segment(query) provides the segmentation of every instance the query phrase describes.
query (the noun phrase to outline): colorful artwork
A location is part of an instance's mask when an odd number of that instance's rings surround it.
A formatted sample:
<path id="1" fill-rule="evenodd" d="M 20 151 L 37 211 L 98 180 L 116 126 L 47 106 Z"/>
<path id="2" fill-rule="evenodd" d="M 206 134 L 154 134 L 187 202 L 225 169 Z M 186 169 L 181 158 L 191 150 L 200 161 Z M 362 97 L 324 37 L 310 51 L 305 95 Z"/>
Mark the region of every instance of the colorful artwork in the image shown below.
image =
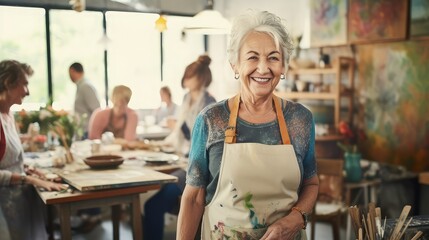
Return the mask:
<path id="1" fill-rule="evenodd" d="M 349 4 L 348 33 L 348 39 L 350 43 L 364 43 L 378 41 L 387 41 L 405 39 L 407 31 L 408 0 L 376 0 L 372 1 L 362 0 L 350 0 Z"/>
<path id="2" fill-rule="evenodd" d="M 410 36 L 413 37 L 429 37 L 429 0 L 411 0 L 411 11 L 410 32 Z"/>
<path id="3" fill-rule="evenodd" d="M 427 66 L 429 59 L 429 41 L 417 41 L 412 42 L 362 46 L 359 49 L 359 79 L 361 83 L 360 97 L 364 110 L 363 118 L 365 131 L 368 137 L 360 147 L 365 158 L 372 160 L 391 163 L 397 165 L 403 165 L 408 169 L 416 172 L 429 171 L 429 116 L 428 112 L 429 92 L 429 70 Z"/>
<path id="4" fill-rule="evenodd" d="M 311 0 L 311 25 L 311 46 L 315 47 L 333 45 L 339 45 L 347 43 L 346 19 L 347 5 L 347 0 Z"/>

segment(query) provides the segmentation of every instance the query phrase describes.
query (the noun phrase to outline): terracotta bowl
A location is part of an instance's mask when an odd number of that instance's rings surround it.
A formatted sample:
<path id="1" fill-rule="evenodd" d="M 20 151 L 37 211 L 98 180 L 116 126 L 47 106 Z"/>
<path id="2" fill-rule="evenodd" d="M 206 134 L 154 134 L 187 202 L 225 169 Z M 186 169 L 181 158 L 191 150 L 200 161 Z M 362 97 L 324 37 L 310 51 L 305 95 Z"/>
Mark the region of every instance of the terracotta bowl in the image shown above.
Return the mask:
<path id="1" fill-rule="evenodd" d="M 122 164 L 124 161 L 123 157 L 116 155 L 94 155 L 96 156 L 91 156 L 84 159 L 85 164 L 86 164 L 92 168 L 97 169 L 115 168 Z"/>

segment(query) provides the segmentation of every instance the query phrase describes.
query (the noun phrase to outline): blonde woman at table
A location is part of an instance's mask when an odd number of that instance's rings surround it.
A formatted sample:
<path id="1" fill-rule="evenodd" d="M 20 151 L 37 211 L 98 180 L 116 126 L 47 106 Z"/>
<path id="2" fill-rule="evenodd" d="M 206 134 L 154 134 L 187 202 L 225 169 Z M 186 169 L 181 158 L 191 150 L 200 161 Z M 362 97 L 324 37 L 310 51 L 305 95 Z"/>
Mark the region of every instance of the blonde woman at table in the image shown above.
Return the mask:
<path id="1" fill-rule="evenodd" d="M 44 175 L 38 171 L 25 168 L 23 162 L 23 149 L 21 143 L 15 124 L 14 116 L 10 111 L 10 107 L 15 104 L 22 104 L 23 99 L 29 95 L 28 84 L 28 78 L 33 75 L 33 70 L 29 65 L 12 60 L 5 60 L 0 63 L 0 173 L 0 203 L 3 219 L 0 220 L 6 222 L 7 226 L 1 228 L 0 236 L 2 237 L 10 235 L 10 239 L 24 240 L 29 239 L 47 239 L 47 235 L 44 222 L 43 205 L 36 193 L 32 185 L 50 191 L 58 191 L 66 188 L 64 185 L 44 180 Z"/>
<path id="2" fill-rule="evenodd" d="M 273 93 L 280 80 L 284 78 L 287 68 L 287 63 L 293 46 L 281 19 L 275 15 L 267 12 L 251 11 L 245 14 L 237 17 L 233 23 L 228 50 L 230 63 L 234 72 L 234 78 L 242 84 L 236 96 L 219 102 L 205 109 L 198 115 L 194 126 L 185 189 L 182 196 L 177 229 L 177 240 L 194 239 L 201 221 L 201 239 L 256 239 L 269 240 L 306 239 L 305 230 L 308 215 L 314 206 L 318 192 L 318 182 L 314 152 L 315 138 L 314 125 L 311 112 L 302 105 L 276 97 Z"/>
<path id="3" fill-rule="evenodd" d="M 182 87 L 186 88 L 189 92 L 185 96 L 180 111 L 179 117 L 173 132 L 168 136 L 164 142 L 175 146 L 176 151 L 187 155 L 189 148 L 189 143 L 192 129 L 197 115 L 202 109 L 210 104 L 215 103 L 215 99 L 210 95 L 206 89 L 210 84 L 212 80 L 212 75 L 209 66 L 211 59 L 208 55 L 201 55 L 197 60 L 186 67 L 182 80 Z M 163 240 L 164 218 L 164 214 L 171 211 L 177 207 L 179 198 L 183 191 L 185 184 L 186 171 L 182 170 L 178 170 L 171 174 L 178 177 L 178 183 L 165 184 L 154 196 L 147 201 L 145 205 L 144 228 L 144 232 L 145 239 L 156 240 Z"/>
<path id="4" fill-rule="evenodd" d="M 89 122 L 89 139 L 101 139 L 102 134 L 106 132 L 112 132 L 115 138 L 120 138 L 129 141 L 136 140 L 136 131 L 138 120 L 137 112 L 127 106 L 132 96 L 132 91 L 129 87 L 122 85 L 118 85 L 113 89 L 111 97 L 113 104 L 113 108 L 98 109 L 94 111 Z"/>

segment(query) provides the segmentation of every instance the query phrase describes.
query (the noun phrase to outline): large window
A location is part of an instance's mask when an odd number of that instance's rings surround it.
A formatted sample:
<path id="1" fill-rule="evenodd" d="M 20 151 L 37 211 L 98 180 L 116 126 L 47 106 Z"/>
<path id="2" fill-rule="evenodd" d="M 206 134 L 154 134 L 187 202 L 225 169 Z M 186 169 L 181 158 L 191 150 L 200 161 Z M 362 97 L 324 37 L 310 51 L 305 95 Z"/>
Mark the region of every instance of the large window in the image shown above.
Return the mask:
<path id="1" fill-rule="evenodd" d="M 31 65 L 34 70 L 34 75 L 29 80 L 29 88 L 30 94 L 21 106 L 13 106 L 11 110 L 19 110 L 23 108 L 31 110 L 35 110 L 44 105 L 49 101 L 48 96 L 47 65 L 45 21 L 45 9 L 35 8 L 10 7 L 0 6 L 0 61 L 7 59 L 17 60 Z"/>
<path id="2" fill-rule="evenodd" d="M 129 104 L 130 108 L 153 108 L 158 106 L 157 102 L 159 95 L 157 90 L 160 86 L 161 77 L 160 70 L 161 63 L 160 52 L 160 34 L 155 28 L 155 22 L 158 16 L 157 14 L 127 13 L 119 12 L 107 12 L 107 33 L 111 40 L 108 49 L 109 95 L 114 86 L 119 85 L 126 85 L 132 89 L 133 95 Z"/>
<path id="3" fill-rule="evenodd" d="M 174 101 L 180 105 L 184 94 L 184 91 L 181 86 L 181 81 L 185 69 L 187 65 L 196 60 L 197 60 L 198 56 L 204 53 L 204 40 L 202 35 L 192 34 L 186 34 L 182 32 L 183 29 L 190 17 L 166 16 L 168 29 L 164 33 L 163 43 L 164 61 L 163 72 L 164 74 L 163 85 L 167 85 L 171 88 Z"/>
<path id="4" fill-rule="evenodd" d="M 68 72 L 69 66 L 74 62 L 79 62 L 83 65 L 85 73 L 85 77 L 94 85 L 97 90 L 100 101 L 103 105 L 105 96 L 104 77 L 104 52 L 103 45 L 99 42 L 103 35 L 103 17 L 101 12 L 92 12 L 90 11 L 78 12 L 66 10 L 50 10 L 51 53 L 52 57 L 52 67 L 53 89 L 54 107 L 68 110 L 73 109 L 76 89 L 76 86 L 71 82 Z"/>
<path id="5" fill-rule="evenodd" d="M 202 35 L 188 34 L 183 34 L 183 28 L 191 17 L 166 16 L 168 29 L 161 33 L 156 30 L 155 23 L 159 16 L 158 14 L 121 12 L 110 11 L 106 13 L 107 35 L 110 41 L 106 46 L 102 41 L 104 34 L 102 12 L 92 11 L 77 12 L 70 10 L 49 9 L 50 46 L 53 104 L 56 109 L 72 110 L 74 105 L 76 86 L 71 82 L 68 71 L 70 65 L 74 62 L 81 62 L 85 71 L 85 76 L 95 87 L 99 96 L 102 107 L 105 103 L 105 99 L 116 85 L 127 85 L 133 90 L 133 96 L 129 106 L 136 109 L 148 109 L 157 108 L 160 104 L 159 88 L 167 84 L 171 89 L 175 103 L 181 104 L 185 92 L 181 86 L 181 80 L 186 66 L 197 59 L 199 55 L 204 54 L 204 39 Z M 30 81 L 30 97 L 26 98 L 22 106 L 15 106 L 15 110 L 24 109 L 36 109 L 49 102 L 48 81 L 48 58 L 47 51 L 45 10 L 40 8 L 8 7 L 0 6 L 0 60 L 7 59 L 15 59 L 30 64 L 35 70 L 35 74 Z M 105 47 L 107 47 L 107 58 L 108 90 L 105 86 L 105 63 L 104 55 Z"/>

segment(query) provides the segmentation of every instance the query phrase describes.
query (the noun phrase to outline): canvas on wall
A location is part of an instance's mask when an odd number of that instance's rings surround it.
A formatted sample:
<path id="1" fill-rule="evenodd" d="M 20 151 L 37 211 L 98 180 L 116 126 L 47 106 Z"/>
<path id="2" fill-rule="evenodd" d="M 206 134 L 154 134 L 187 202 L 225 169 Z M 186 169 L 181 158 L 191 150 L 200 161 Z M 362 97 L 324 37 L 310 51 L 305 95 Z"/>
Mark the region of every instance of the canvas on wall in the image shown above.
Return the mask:
<path id="1" fill-rule="evenodd" d="M 342 45 L 347 43 L 347 21 L 346 17 L 347 9 L 347 0 L 312 0 L 311 3 L 310 13 L 311 19 L 310 25 L 311 30 L 310 41 L 311 47 L 329 46 Z"/>
<path id="2" fill-rule="evenodd" d="M 411 7 L 410 28 L 410 37 L 414 38 L 425 37 L 429 38 L 429 0 L 411 0 Z"/>
<path id="3" fill-rule="evenodd" d="M 407 32 L 407 24 L 409 0 L 378 0 L 374 1 L 360 0 L 349 0 L 348 21 L 348 41 L 351 43 L 367 43 L 379 41 L 389 41 L 405 39 Z"/>
<path id="4" fill-rule="evenodd" d="M 429 41 L 417 41 L 415 42 L 397 43 L 360 46 L 358 50 L 359 54 L 359 78 L 361 85 L 359 93 L 361 102 L 364 107 L 364 113 L 361 117 L 364 123 L 364 128 L 367 138 L 361 147 L 365 158 L 405 166 L 410 170 L 418 172 L 429 170 L 429 117 L 427 103 L 429 99 L 429 70 L 426 65 L 429 60 Z"/>

